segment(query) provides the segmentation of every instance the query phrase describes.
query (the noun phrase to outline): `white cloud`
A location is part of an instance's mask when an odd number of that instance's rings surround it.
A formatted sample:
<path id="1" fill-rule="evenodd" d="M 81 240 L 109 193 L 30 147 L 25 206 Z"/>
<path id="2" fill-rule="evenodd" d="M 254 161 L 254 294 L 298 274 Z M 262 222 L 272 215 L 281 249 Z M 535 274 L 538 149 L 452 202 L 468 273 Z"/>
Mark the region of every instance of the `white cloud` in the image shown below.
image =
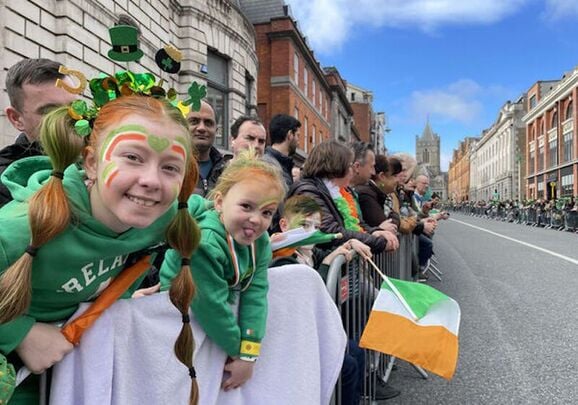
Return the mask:
<path id="1" fill-rule="evenodd" d="M 544 14 L 545 18 L 549 20 L 554 21 L 570 18 L 576 18 L 578 15 L 578 2 L 570 0 L 546 0 L 546 8 Z"/>
<path id="2" fill-rule="evenodd" d="M 355 27 L 363 24 L 378 27 L 386 26 L 391 27 L 417 27 L 425 31 L 432 31 L 440 26 L 448 24 L 490 24 L 498 21 L 514 13 L 529 0 L 347 0 L 285 0 L 291 7 L 293 14 L 298 21 L 304 34 L 309 38 L 312 48 L 318 52 L 329 53 L 342 45 L 353 31 Z M 552 3 L 561 3 L 565 0 L 546 0 Z"/>
<path id="3" fill-rule="evenodd" d="M 470 123 L 476 120 L 481 114 L 483 109 L 482 104 L 477 98 L 482 92 L 482 88 L 475 82 L 468 79 L 464 79 L 452 83 L 445 88 L 439 89 L 416 90 L 411 94 L 409 102 L 410 113 L 415 120 L 422 121 L 428 116 L 437 116 L 438 118 L 465 123 Z"/>

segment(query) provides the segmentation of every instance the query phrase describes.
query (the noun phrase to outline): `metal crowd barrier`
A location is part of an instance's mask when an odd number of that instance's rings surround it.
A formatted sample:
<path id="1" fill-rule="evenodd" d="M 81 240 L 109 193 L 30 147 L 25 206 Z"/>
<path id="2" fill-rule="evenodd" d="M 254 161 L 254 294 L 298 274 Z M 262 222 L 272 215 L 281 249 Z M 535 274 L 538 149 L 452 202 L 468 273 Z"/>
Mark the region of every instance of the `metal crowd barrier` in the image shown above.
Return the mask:
<path id="1" fill-rule="evenodd" d="M 382 282 L 381 278 L 374 269 L 358 256 L 354 257 L 350 262 L 346 263 L 344 257 L 340 255 L 330 265 L 326 282 L 327 289 L 340 311 L 348 338 L 358 342 L 368 319 L 373 303 L 380 289 Z M 388 276 L 411 281 L 412 275 L 412 257 L 417 251 L 417 238 L 412 235 L 399 235 L 400 246 L 394 253 L 385 252 L 374 257 L 374 263 Z M 391 367 L 388 367 L 390 357 L 380 353 L 369 350 L 364 350 L 365 359 L 364 382 L 361 399 L 361 404 L 371 404 L 375 397 L 375 392 L 378 377 L 386 382 Z M 333 400 L 333 405 L 341 405 L 341 381 L 338 381 Z"/>

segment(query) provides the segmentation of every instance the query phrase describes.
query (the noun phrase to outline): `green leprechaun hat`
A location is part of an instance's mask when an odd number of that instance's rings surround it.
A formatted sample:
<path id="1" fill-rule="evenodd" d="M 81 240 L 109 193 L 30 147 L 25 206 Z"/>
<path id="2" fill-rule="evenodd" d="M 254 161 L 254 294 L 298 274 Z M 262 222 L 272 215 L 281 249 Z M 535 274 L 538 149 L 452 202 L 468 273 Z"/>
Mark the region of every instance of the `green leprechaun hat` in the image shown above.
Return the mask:
<path id="1" fill-rule="evenodd" d="M 108 51 L 108 57 L 113 60 L 121 62 L 137 61 L 144 55 L 143 51 L 138 48 L 138 30 L 136 27 L 128 25 L 118 25 L 113 27 L 109 28 L 109 32 L 113 49 Z"/>

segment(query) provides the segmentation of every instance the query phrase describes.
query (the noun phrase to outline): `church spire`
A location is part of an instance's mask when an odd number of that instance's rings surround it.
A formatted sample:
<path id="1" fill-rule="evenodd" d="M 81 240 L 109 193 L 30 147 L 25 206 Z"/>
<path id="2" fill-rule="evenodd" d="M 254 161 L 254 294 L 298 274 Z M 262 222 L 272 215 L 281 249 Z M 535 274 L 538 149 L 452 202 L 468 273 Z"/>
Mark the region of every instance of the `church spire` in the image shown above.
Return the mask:
<path id="1" fill-rule="evenodd" d="M 435 140 L 435 136 L 431 128 L 429 120 L 429 115 L 428 113 L 426 124 L 424 129 L 422 133 L 422 140 L 426 140 L 431 141 Z"/>

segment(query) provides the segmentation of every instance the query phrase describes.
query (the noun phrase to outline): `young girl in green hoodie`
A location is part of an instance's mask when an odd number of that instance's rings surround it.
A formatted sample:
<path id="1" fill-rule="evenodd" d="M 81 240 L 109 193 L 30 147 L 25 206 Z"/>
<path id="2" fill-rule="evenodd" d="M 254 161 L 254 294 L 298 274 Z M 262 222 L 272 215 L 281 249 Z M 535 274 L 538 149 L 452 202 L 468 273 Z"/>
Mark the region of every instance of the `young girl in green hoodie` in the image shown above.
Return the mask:
<path id="1" fill-rule="evenodd" d="M 23 364 L 34 373 L 42 373 L 74 348 L 52 323 L 65 320 L 75 312 L 80 302 L 92 300 L 104 290 L 113 278 L 121 272 L 129 254 L 143 250 L 166 240 L 178 253 L 177 275 L 171 288 L 171 300 L 183 315 L 183 327 L 175 347 L 177 358 L 192 368 L 191 329 L 188 320 L 188 308 L 194 289 L 187 262 L 198 242 L 198 228 L 186 209 L 186 202 L 196 183 L 198 172 L 188 136 L 188 125 L 181 112 L 166 101 L 149 97 L 133 95 L 118 98 L 105 104 L 94 121 L 90 135 L 86 139 L 76 134 L 75 125 L 79 118 L 67 105 L 45 115 L 40 131 L 41 142 L 47 156 L 28 158 L 16 162 L 3 173 L 2 181 L 11 191 L 14 201 L 0 209 L 0 353 L 17 366 Z M 11 403 L 38 403 L 37 379 L 29 378 L 16 390 Z M 77 168 L 76 163 L 81 154 L 84 158 L 84 171 Z M 191 402 L 195 401 L 196 387 L 193 379 Z M 128 297 L 138 285 L 137 281 L 127 293 Z"/>
<path id="2" fill-rule="evenodd" d="M 222 388 L 226 390 L 239 387 L 252 376 L 254 362 L 259 355 L 261 341 L 264 335 L 267 315 L 267 270 L 272 254 L 267 230 L 279 204 L 285 196 L 285 185 L 280 168 L 255 157 L 254 153 L 249 151 L 240 154 L 231 162 L 220 177 L 210 196 L 211 202 L 195 195 L 189 199 L 189 209 L 201 229 L 201 241 L 198 249 L 191 259 L 191 268 L 197 287 L 197 293 L 191 305 L 195 318 L 211 340 L 215 343 L 229 356 L 229 360 L 224 366 L 227 376 L 222 383 Z M 165 289 L 178 271 L 179 257 L 175 251 L 169 250 L 161 269 L 161 288 Z"/>

